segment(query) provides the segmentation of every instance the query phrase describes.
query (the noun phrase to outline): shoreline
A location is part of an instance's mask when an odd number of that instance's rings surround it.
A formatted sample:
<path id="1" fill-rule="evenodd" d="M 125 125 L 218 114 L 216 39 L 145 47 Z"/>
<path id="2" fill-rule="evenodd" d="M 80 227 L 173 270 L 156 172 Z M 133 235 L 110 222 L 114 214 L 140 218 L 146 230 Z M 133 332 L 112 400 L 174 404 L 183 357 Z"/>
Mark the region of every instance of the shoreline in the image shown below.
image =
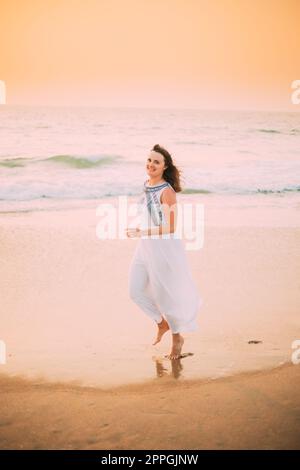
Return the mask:
<path id="1" fill-rule="evenodd" d="M 183 194 L 179 193 L 178 203 L 183 204 L 202 205 L 204 212 L 204 221 L 205 227 L 237 227 L 300 228 L 300 222 L 297 216 L 300 209 L 300 199 L 298 193 L 276 194 L 224 194 L 212 193 L 208 194 L 202 193 Z M 39 199 L 35 207 L 30 207 L 31 201 L 10 201 L 4 209 L 6 202 L 0 206 L 0 217 L 6 222 L 10 223 L 10 218 L 16 221 L 23 218 L 29 223 L 34 219 L 34 223 L 43 221 L 47 214 L 56 215 L 58 219 L 65 215 L 70 217 L 80 213 L 89 214 L 89 219 L 94 221 L 95 225 L 97 220 L 96 209 L 101 204 L 106 204 L 117 209 L 121 198 L 126 197 L 128 204 L 135 204 L 138 200 L 139 195 L 126 195 L 117 195 L 105 196 L 95 199 Z"/>
<path id="2" fill-rule="evenodd" d="M 269 370 L 246 372 L 213 380 L 192 379 L 183 382 L 166 380 L 124 385 L 108 390 L 95 387 L 79 386 L 61 382 L 53 383 L 41 383 L 16 377 L 9 378 L 0 373 L 1 392 L 0 397 L 0 449 L 7 449 L 150 449 L 154 450 L 173 449 L 300 449 L 300 367 L 290 362 Z"/>
<path id="3" fill-rule="evenodd" d="M 51 388 L 55 389 L 64 388 L 80 391 L 96 391 L 106 393 L 115 393 L 129 391 L 138 392 L 146 387 L 155 388 L 162 386 L 166 390 L 166 385 L 171 389 L 178 386 L 188 387 L 196 385 L 203 385 L 225 380 L 236 379 L 261 374 L 267 374 L 277 370 L 285 369 L 286 367 L 299 365 L 292 363 L 289 359 L 277 365 L 267 366 L 251 370 L 241 370 L 218 376 L 206 376 L 191 378 L 180 378 L 169 374 L 151 378 L 138 380 L 134 382 L 126 382 L 119 384 L 99 385 L 101 384 L 90 385 L 75 379 L 61 379 L 61 380 L 38 376 L 34 377 L 30 377 L 23 373 L 11 374 L 0 371 L 0 389 L 5 382 L 11 382 L 11 386 L 22 382 L 25 387 Z"/>

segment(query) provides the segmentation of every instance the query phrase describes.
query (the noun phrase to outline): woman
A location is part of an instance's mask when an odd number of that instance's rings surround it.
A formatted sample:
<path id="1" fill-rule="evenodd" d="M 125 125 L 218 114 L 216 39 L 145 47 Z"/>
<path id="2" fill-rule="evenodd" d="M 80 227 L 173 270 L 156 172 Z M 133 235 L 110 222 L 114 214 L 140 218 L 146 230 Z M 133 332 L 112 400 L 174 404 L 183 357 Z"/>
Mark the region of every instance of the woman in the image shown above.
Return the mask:
<path id="1" fill-rule="evenodd" d="M 202 302 L 192 278 L 182 240 L 174 237 L 177 216 L 176 201 L 176 193 L 181 191 L 179 171 L 172 161 L 172 157 L 166 149 L 157 144 L 153 148 L 148 157 L 146 167 L 149 179 L 144 182 L 143 195 L 140 207 L 141 223 L 139 228 L 127 228 L 127 237 L 140 237 L 131 264 L 129 274 L 129 293 L 132 300 L 148 315 L 156 322 L 158 327 L 157 336 L 153 345 L 157 344 L 168 330 L 172 330 L 172 350 L 166 357 L 170 359 L 180 359 L 184 339 L 180 333 L 193 331 L 197 329 L 196 317 L 200 306 Z"/>

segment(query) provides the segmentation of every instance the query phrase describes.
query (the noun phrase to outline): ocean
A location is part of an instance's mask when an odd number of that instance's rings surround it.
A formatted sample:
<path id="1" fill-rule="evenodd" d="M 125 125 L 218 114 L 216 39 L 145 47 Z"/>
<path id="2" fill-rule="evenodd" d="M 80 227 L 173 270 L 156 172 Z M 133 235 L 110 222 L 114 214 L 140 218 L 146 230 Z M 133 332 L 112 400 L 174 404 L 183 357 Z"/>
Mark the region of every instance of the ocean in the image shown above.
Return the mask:
<path id="1" fill-rule="evenodd" d="M 267 197 L 272 197 L 275 205 L 280 197 L 280 204 L 292 205 L 298 212 L 300 199 L 300 113 L 271 112 L 221 111 L 208 110 L 77 107 L 45 107 L 11 106 L 0 106 L 0 212 L 44 210 L 83 206 L 87 201 L 121 195 L 138 195 L 147 176 L 145 166 L 148 153 L 154 145 L 158 143 L 168 149 L 182 173 L 184 193 L 226 196 L 235 195 L 242 207 L 245 195 L 254 197 L 252 201 L 263 206 Z"/>

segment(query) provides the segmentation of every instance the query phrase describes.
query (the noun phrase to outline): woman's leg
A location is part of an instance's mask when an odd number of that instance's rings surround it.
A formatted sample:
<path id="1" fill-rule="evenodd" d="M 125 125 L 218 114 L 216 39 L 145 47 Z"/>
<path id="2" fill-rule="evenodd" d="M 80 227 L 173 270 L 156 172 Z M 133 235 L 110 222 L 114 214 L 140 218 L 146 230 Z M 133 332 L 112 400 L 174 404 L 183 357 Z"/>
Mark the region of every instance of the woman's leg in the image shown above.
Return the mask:
<path id="1" fill-rule="evenodd" d="M 129 294 L 131 299 L 151 318 L 158 323 L 162 322 L 163 318 L 157 306 L 151 297 L 146 291 L 146 288 L 149 282 L 148 272 L 143 262 L 139 259 L 135 259 L 132 263 L 130 268 L 129 277 Z"/>
<path id="2" fill-rule="evenodd" d="M 179 359 L 181 355 L 181 352 L 184 341 L 184 338 L 179 334 L 181 333 L 174 333 L 176 334 L 172 334 L 172 349 L 170 354 L 166 356 L 170 359 Z"/>

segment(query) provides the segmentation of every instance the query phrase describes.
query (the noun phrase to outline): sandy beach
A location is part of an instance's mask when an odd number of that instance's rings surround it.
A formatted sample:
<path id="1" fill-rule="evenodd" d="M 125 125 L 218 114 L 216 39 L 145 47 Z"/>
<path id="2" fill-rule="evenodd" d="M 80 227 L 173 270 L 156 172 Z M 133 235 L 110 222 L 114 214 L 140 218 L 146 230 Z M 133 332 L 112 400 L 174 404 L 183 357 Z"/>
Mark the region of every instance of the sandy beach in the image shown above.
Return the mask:
<path id="1" fill-rule="evenodd" d="M 68 385 L 63 383 L 47 384 L 0 376 L 1 393 L 0 398 L 1 417 L 0 422 L 0 447 L 7 449 L 156 449 L 300 449 L 300 366 L 289 364 L 270 371 L 245 373 L 212 381 L 190 380 L 180 383 L 165 377 L 162 381 L 145 384 L 123 386 L 109 390 Z"/>
<path id="2" fill-rule="evenodd" d="M 205 222 L 203 249 L 187 252 L 193 276 L 204 301 L 199 317 L 199 330 L 194 333 L 184 334 L 185 342 L 182 352 L 190 354 L 179 361 L 169 361 L 163 357 L 170 351 L 171 337 L 168 333 L 158 345 L 151 346 L 156 332 L 153 322 L 131 302 L 127 292 L 128 269 L 137 241 L 132 239 L 98 240 L 95 229 L 97 222 L 95 204 L 74 210 L 3 213 L 0 231 L 1 255 L 0 277 L 3 288 L 1 298 L 1 339 L 6 345 L 6 363 L 0 365 L 1 381 L 1 448 L 73 448 L 144 449 L 249 448 L 292 448 L 299 444 L 299 366 L 291 363 L 293 341 L 300 339 L 299 292 L 300 258 L 299 249 L 300 229 L 295 222 L 288 224 L 288 216 L 275 220 L 271 212 L 258 214 L 255 205 L 241 211 L 228 208 L 226 221 L 219 217 L 218 200 L 214 219 L 214 200 L 199 195 L 208 210 Z"/>

